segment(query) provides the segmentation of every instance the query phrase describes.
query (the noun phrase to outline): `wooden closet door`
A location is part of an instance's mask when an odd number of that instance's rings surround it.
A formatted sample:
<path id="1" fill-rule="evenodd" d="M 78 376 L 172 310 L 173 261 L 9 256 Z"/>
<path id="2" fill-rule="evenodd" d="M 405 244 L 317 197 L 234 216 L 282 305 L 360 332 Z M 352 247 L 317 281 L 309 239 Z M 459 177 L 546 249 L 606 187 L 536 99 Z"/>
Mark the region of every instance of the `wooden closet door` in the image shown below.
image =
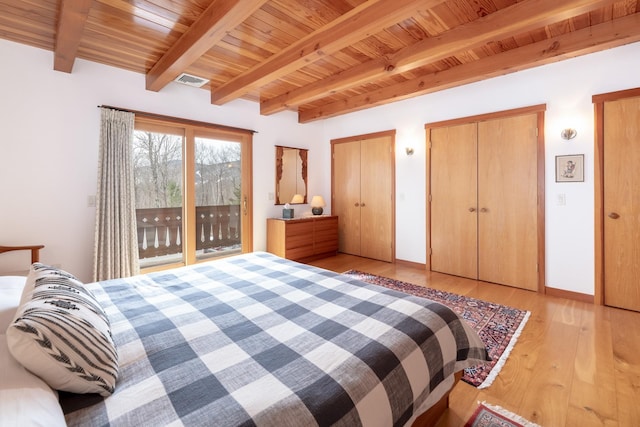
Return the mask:
<path id="1" fill-rule="evenodd" d="M 360 154 L 361 197 L 360 202 L 361 224 L 361 256 L 391 262 L 393 255 L 392 245 L 393 241 L 393 232 L 392 228 L 393 220 L 393 206 L 392 202 L 393 192 L 393 175 L 392 136 L 382 136 L 361 141 Z"/>
<path id="2" fill-rule="evenodd" d="M 537 196 L 537 113 L 512 117 L 485 121 L 478 124 L 478 269 L 480 280 L 508 285 L 535 291 L 538 287 Z"/>
<path id="3" fill-rule="evenodd" d="M 637 166 L 640 161 L 640 98 L 634 97 L 604 103 L 604 279 L 604 299 L 606 305 L 632 310 L 640 311 L 640 224 L 640 170 Z"/>
<path id="4" fill-rule="evenodd" d="M 333 144 L 333 180 L 334 196 L 332 209 L 339 218 L 339 251 L 350 254 L 359 255 L 361 246 L 360 191 L 361 184 L 360 171 L 360 141 Z"/>
<path id="5" fill-rule="evenodd" d="M 476 279 L 478 275 L 477 230 L 477 123 L 459 125 L 432 129 L 430 136 L 431 145 L 430 152 L 430 186 L 431 202 L 430 206 L 431 270 Z"/>

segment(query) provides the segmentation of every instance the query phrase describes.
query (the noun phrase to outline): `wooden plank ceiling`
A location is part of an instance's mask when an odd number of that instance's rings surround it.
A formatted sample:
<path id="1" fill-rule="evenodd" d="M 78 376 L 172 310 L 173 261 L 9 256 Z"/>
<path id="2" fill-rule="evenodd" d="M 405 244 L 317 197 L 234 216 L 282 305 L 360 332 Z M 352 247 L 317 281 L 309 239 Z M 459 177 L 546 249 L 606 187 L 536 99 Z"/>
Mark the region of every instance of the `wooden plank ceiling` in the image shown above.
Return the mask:
<path id="1" fill-rule="evenodd" d="M 183 72 L 210 80 L 201 90 L 210 90 L 212 104 L 221 105 L 239 97 L 261 102 L 261 113 L 267 115 L 288 109 L 298 112 L 300 123 L 339 115 L 633 42 L 640 41 L 640 1 L 574 0 L 140 0 L 0 0 L 0 38 L 54 51 L 52 68 L 61 72 L 72 72 L 75 59 L 80 58 L 146 74 L 146 89 L 158 92 Z"/>

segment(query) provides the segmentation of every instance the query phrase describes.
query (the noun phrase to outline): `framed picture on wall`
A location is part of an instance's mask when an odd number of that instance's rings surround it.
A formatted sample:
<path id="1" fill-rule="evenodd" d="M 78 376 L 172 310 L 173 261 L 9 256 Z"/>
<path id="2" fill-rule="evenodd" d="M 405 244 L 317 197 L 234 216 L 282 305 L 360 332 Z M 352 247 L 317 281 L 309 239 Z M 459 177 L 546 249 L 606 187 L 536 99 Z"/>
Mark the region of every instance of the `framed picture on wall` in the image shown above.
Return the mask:
<path id="1" fill-rule="evenodd" d="M 579 154 L 577 155 L 566 155 L 556 156 L 556 182 L 584 182 L 584 154 Z"/>

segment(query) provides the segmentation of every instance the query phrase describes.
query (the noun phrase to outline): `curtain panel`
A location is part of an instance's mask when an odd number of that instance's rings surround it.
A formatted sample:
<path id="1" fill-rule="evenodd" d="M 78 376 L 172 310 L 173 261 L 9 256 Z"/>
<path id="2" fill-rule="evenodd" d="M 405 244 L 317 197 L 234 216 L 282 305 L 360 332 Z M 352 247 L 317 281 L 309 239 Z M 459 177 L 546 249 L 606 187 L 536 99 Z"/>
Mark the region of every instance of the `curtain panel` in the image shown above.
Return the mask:
<path id="1" fill-rule="evenodd" d="M 96 221 L 94 259 L 94 281 L 132 276 L 139 273 L 133 166 L 132 153 L 132 146 L 134 127 L 134 113 L 112 109 L 101 107 L 101 123 L 98 172 L 98 185 L 96 199 Z"/>

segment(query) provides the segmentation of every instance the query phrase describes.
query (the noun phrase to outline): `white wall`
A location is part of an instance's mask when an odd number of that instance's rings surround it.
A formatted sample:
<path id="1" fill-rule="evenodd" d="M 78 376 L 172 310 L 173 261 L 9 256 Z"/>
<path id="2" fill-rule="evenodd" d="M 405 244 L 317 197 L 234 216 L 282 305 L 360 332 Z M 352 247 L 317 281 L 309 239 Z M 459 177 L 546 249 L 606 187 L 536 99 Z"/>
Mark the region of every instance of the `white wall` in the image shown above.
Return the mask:
<path id="1" fill-rule="evenodd" d="M 41 257 L 43 262 L 60 265 L 84 280 L 91 279 L 95 215 L 95 208 L 88 207 L 87 197 L 96 193 L 99 126 L 99 105 L 108 105 L 256 130 L 254 137 L 254 248 L 264 250 L 266 246 L 266 217 L 281 215 L 281 207 L 274 206 L 268 195 L 274 192 L 275 172 L 275 144 L 309 149 L 309 194 L 329 194 L 330 182 L 326 180 L 327 153 L 319 148 L 322 144 L 322 123 L 299 125 L 295 113 L 283 113 L 269 117 L 260 116 L 258 103 L 237 101 L 221 107 L 211 105 L 208 91 L 172 83 L 159 93 L 146 91 L 143 75 L 77 59 L 72 74 L 53 71 L 53 56 L 50 52 L 0 40 L 0 130 L 0 244 L 46 244 Z M 27 254 L 0 257 L 0 271 L 9 272 L 28 262 Z M 307 204 L 296 208 L 296 216 L 311 210 Z"/>
<path id="2" fill-rule="evenodd" d="M 325 128 L 325 140 L 385 130 L 396 129 L 396 257 L 400 259 L 421 263 L 426 261 L 425 189 L 426 183 L 425 124 L 438 121 L 540 104 L 547 104 L 545 131 L 546 155 L 546 284 L 551 287 L 592 295 L 594 291 L 594 142 L 592 95 L 640 86 L 640 43 L 625 46 L 460 87 L 326 120 Z M 585 153 L 585 183 L 555 183 L 555 155 Z M 569 143 L 560 139 L 560 130 L 568 126 L 577 128 L 578 136 Z M 566 205 L 560 207 L 556 202 L 559 194 L 566 195 Z M 404 153 L 407 146 L 415 147 L 415 154 L 409 157 Z"/>
<path id="3" fill-rule="evenodd" d="M 546 274 L 548 286 L 589 294 L 594 292 L 594 255 L 593 116 L 591 95 L 640 86 L 640 43 L 630 45 L 323 121 L 304 125 L 297 124 L 295 113 L 283 113 L 266 117 L 260 116 L 258 104 L 239 100 L 222 107 L 211 106 L 208 91 L 172 84 L 158 93 L 145 91 L 143 75 L 78 60 L 71 75 L 52 70 L 53 56 L 50 52 L 0 40 L 0 126 L 0 244 L 44 243 L 43 262 L 58 264 L 86 280 L 90 279 L 95 209 L 87 207 L 87 197 L 95 193 L 99 120 L 97 105 L 109 105 L 257 130 L 254 140 L 254 249 L 265 249 L 265 217 L 281 215 L 280 207 L 274 205 L 268 194 L 274 192 L 274 144 L 309 148 L 309 195 L 322 194 L 330 204 L 330 139 L 396 128 L 397 258 L 420 263 L 426 261 L 425 192 L 425 123 L 546 103 Z M 556 155 L 585 153 L 585 183 L 555 183 L 554 160 Z M 569 143 L 560 139 L 560 129 L 568 125 L 578 128 L 578 137 Z M 14 257 L 3 257 L 0 261 L 0 272 L 15 266 Z M 557 194 L 566 194 L 566 206 L 556 206 Z M 296 215 L 309 213 L 309 206 L 296 207 Z M 407 157 L 404 149 L 408 146 L 415 147 L 415 155 Z"/>

